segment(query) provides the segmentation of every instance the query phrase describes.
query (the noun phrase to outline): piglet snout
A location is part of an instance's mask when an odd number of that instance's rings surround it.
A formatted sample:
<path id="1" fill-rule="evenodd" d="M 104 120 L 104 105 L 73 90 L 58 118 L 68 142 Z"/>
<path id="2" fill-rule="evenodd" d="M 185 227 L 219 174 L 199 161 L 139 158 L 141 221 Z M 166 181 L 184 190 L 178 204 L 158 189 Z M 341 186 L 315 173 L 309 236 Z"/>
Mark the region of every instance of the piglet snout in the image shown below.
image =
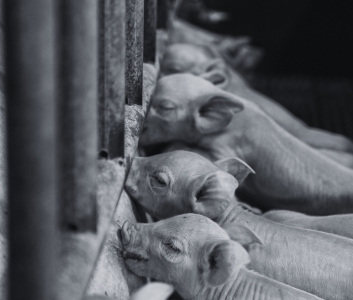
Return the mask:
<path id="1" fill-rule="evenodd" d="M 123 245 L 126 245 L 130 243 L 131 237 L 131 229 L 132 225 L 127 221 L 125 221 L 122 227 L 119 231 L 118 234 L 120 235 Z"/>

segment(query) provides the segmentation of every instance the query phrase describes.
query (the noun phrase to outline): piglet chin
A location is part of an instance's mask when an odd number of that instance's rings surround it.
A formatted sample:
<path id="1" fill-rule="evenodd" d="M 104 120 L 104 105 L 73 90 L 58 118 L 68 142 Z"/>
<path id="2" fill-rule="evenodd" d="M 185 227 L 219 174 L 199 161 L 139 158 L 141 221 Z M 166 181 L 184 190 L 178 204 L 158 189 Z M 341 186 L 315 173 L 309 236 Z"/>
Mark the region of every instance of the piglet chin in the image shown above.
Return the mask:
<path id="1" fill-rule="evenodd" d="M 154 143 L 148 140 L 150 140 L 149 136 L 149 132 L 147 128 L 148 127 L 144 127 L 144 128 L 141 135 L 139 139 L 139 146 L 143 146 L 142 147 L 151 145 L 152 144 Z"/>
<path id="2" fill-rule="evenodd" d="M 159 131 L 157 132 L 156 128 L 155 130 L 145 129 L 142 133 L 139 140 L 139 146 L 141 147 L 145 147 L 152 146 L 160 144 L 164 144 L 172 141 L 174 139 L 168 138 L 170 136 L 166 133 L 164 133 Z"/>
<path id="3" fill-rule="evenodd" d="M 144 277 L 148 277 L 148 272 L 147 261 L 143 260 L 139 260 L 133 259 L 127 258 L 129 259 L 124 259 L 126 265 L 129 270 L 133 273 L 139 276 Z"/>

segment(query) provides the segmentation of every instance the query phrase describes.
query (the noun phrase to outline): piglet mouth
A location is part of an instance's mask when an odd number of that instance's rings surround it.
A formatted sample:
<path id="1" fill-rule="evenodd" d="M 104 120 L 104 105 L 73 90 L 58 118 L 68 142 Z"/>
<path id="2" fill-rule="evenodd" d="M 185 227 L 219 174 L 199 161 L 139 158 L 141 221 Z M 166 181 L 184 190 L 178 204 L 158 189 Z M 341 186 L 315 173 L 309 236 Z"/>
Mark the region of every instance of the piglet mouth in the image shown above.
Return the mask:
<path id="1" fill-rule="evenodd" d="M 128 251 L 123 251 L 123 257 L 125 260 L 130 259 L 136 262 L 144 262 L 148 261 L 148 258 L 147 258 L 142 255 L 141 254 Z"/>
<path id="2" fill-rule="evenodd" d="M 214 83 L 214 85 L 220 85 L 224 83 L 225 83 L 226 80 L 225 79 L 223 76 L 215 76 Z"/>

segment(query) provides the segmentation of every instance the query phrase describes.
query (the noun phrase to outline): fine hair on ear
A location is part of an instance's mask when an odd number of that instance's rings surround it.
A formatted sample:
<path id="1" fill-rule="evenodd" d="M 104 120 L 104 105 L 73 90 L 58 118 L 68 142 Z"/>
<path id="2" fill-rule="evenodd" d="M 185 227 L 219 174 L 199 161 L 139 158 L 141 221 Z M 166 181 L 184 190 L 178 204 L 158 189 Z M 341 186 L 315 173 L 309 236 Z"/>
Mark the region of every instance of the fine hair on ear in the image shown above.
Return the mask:
<path id="1" fill-rule="evenodd" d="M 243 103 L 232 97 L 232 95 L 225 92 L 219 95 L 214 95 L 202 104 L 195 113 L 195 126 L 199 133 L 204 134 L 209 134 L 216 133 L 221 131 L 227 127 L 231 121 L 235 113 L 242 111 L 244 107 Z"/>
<path id="2" fill-rule="evenodd" d="M 255 172 L 247 163 L 240 159 L 236 157 L 229 157 L 231 158 L 227 158 L 221 159 L 213 163 L 217 166 L 222 170 L 232 175 L 236 178 L 239 183 L 239 184 L 243 182 L 250 173 L 255 174 Z"/>
<path id="3" fill-rule="evenodd" d="M 214 287 L 219 286 L 224 284 L 243 267 L 250 262 L 250 257 L 246 250 L 238 243 L 231 240 L 220 240 L 218 241 L 206 243 L 201 259 L 204 278 L 207 284 Z"/>

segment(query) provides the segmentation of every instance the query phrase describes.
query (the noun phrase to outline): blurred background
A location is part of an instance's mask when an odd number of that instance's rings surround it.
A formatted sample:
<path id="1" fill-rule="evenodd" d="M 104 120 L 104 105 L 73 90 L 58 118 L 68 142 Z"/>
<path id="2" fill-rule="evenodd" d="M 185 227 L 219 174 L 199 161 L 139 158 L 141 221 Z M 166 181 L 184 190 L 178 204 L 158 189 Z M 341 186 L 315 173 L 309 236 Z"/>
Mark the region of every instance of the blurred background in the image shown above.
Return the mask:
<path id="1" fill-rule="evenodd" d="M 353 17 L 352 2 L 347 0 L 330 1 L 308 0 L 294 0 L 288 1 L 272 0 L 268 1 L 254 0 L 191 0 L 184 1 L 179 12 L 179 17 L 208 30 L 218 33 L 236 36 L 251 36 L 251 44 L 264 50 L 263 57 L 256 69 L 249 77 L 253 87 L 277 101 L 286 107 L 293 113 L 305 121 L 308 125 L 340 133 L 353 138 L 353 124 L 352 120 L 353 112 Z"/>

